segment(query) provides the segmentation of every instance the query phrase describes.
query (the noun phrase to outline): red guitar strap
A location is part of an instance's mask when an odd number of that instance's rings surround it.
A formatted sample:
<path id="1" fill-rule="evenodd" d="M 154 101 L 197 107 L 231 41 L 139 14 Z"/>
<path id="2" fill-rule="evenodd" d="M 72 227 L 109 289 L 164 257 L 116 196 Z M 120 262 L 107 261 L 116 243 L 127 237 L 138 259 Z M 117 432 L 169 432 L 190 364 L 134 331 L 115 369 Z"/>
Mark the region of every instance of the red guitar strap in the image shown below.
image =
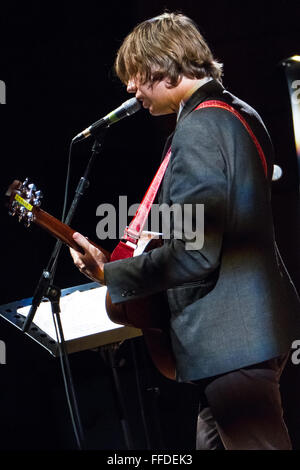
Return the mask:
<path id="1" fill-rule="evenodd" d="M 171 153 L 171 147 L 167 152 L 143 199 L 134 217 L 129 226 L 125 228 L 123 238 L 119 243 L 111 254 L 110 261 L 113 261 L 130 257 L 132 257 L 142 231 L 156 195 L 164 175 L 170 159 Z"/>
<path id="2" fill-rule="evenodd" d="M 167 153 L 145 195 L 133 219 L 124 232 L 123 238 L 112 253 L 110 259 L 112 261 L 132 257 L 140 236 L 162 180 L 169 162 L 171 154 L 171 146 Z M 264 153 L 256 137 L 245 119 L 233 107 L 222 101 L 214 100 L 209 100 L 200 104 L 195 110 L 211 107 L 216 107 L 225 109 L 235 115 L 241 122 L 247 130 L 255 145 L 262 163 L 265 175 L 267 178 L 267 165 Z"/>
<path id="3" fill-rule="evenodd" d="M 236 109 L 226 103 L 222 101 L 214 100 L 210 100 L 200 104 L 195 110 L 208 107 L 216 107 L 224 109 L 231 112 L 233 114 L 238 118 L 247 130 L 255 145 L 262 163 L 265 175 L 267 178 L 267 165 L 265 156 L 260 144 L 246 120 L 243 117 Z"/>

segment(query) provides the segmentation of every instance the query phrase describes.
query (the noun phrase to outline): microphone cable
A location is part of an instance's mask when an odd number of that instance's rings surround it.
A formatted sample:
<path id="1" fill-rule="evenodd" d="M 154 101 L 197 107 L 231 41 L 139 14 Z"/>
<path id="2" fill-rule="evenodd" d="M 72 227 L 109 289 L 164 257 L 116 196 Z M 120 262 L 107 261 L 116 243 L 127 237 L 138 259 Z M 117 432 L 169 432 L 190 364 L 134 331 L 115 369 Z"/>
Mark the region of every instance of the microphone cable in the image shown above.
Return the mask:
<path id="1" fill-rule="evenodd" d="M 72 424 L 77 444 L 79 450 L 84 450 L 85 446 L 85 439 L 82 426 L 77 399 L 73 382 L 70 364 L 66 348 L 61 322 L 59 316 L 55 318 L 53 313 L 53 319 L 59 351 L 59 357 L 63 379 L 65 391 Z M 71 142 L 69 148 L 67 170 L 65 184 L 64 200 L 61 221 L 64 223 L 66 216 L 67 203 L 69 190 L 71 167 L 71 162 L 73 146 L 73 142 Z M 57 240 L 55 250 L 54 259 L 49 260 L 48 269 L 51 273 L 53 281 L 57 267 L 59 253 L 63 243 L 59 240 Z"/>

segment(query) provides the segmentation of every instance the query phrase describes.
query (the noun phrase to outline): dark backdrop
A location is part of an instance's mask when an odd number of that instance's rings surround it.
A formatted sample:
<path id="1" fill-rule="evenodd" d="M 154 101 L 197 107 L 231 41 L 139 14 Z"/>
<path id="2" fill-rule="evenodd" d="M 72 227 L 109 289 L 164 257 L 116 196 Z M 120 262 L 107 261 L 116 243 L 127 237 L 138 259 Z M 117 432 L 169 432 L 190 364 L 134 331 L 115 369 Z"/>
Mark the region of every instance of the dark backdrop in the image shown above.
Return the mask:
<path id="1" fill-rule="evenodd" d="M 69 142 L 75 134 L 128 99 L 125 88 L 113 74 L 114 56 L 124 37 L 137 22 L 160 13 L 166 8 L 182 11 L 196 21 L 218 59 L 224 63 L 224 86 L 256 108 L 263 118 L 274 142 L 276 161 L 283 169 L 283 177 L 273 185 L 273 203 L 276 234 L 284 258 L 298 289 L 300 289 L 298 227 L 298 173 L 288 92 L 284 74 L 278 63 L 284 58 L 300 52 L 299 29 L 299 1 L 206 2 L 179 1 L 123 2 L 118 0 L 110 4 L 102 2 L 87 2 L 79 8 L 77 3 L 10 2 L 0 6 L 0 79 L 6 82 L 8 103 L 0 108 L 1 194 L 14 178 L 22 179 L 27 176 L 41 188 L 44 194 L 43 208 L 57 217 L 61 216 Z M 0 318 L 0 339 L 7 343 L 7 365 L 0 365 L 1 394 L 0 403 L 1 436 L 0 449 L 67 449 L 76 447 L 68 414 L 58 362 L 4 320 Z M 103 202 L 117 204 L 119 195 L 128 195 L 128 205 L 140 201 L 158 165 L 165 139 L 174 124 L 174 117 L 151 118 L 144 110 L 111 128 L 105 139 L 101 155 L 94 166 L 89 190 L 81 202 L 72 226 L 96 241 L 96 207 Z M 126 400 L 135 448 L 166 446 L 171 449 L 193 448 L 197 391 L 187 385 L 174 384 L 159 376 L 150 363 L 141 341 L 135 340 L 124 344 L 119 352 L 121 381 L 126 391 Z M 87 351 L 74 354 L 71 358 L 89 448 L 124 448 L 125 444 L 113 395 L 109 369 L 99 353 Z M 8 216 L 5 209 L 1 206 L 1 245 L 2 263 L 0 305 L 31 296 L 53 248 L 54 240 L 35 226 L 27 230 Z M 297 367 L 289 365 L 283 379 L 284 397 L 288 422 L 296 446 L 299 422 L 296 397 L 299 390 Z M 55 281 L 62 288 L 88 282 L 73 266 L 67 251 L 62 251 Z M 90 140 L 77 145 L 72 154 L 71 196 L 90 156 L 92 144 Z M 148 431 L 144 427 L 138 396 L 134 364 L 138 351 L 138 366 Z M 101 244 L 108 249 L 113 248 L 114 242 L 105 241 Z"/>

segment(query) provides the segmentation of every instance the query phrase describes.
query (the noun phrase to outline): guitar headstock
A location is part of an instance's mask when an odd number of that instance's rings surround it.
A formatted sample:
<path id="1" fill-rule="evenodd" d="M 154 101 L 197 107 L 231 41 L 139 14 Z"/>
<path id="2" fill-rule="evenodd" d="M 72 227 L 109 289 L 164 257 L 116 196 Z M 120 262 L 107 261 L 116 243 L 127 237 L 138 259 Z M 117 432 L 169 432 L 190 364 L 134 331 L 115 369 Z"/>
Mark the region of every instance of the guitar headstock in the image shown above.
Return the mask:
<path id="1" fill-rule="evenodd" d="M 43 196 L 41 191 L 37 190 L 35 185 L 29 182 L 27 177 L 23 183 L 17 180 L 14 180 L 7 190 L 6 194 L 9 198 L 8 207 L 9 211 L 9 215 L 16 216 L 18 217 L 19 221 L 23 220 L 27 228 L 34 219 L 34 210 L 41 205 L 41 200 Z"/>

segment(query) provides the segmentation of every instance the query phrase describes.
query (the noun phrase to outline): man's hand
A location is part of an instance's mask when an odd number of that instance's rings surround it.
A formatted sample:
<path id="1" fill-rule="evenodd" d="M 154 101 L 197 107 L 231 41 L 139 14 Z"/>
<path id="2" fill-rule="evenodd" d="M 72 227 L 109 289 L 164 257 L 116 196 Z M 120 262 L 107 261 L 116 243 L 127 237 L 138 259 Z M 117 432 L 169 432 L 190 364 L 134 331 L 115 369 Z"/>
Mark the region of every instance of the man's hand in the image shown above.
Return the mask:
<path id="1" fill-rule="evenodd" d="M 74 249 L 70 248 L 70 253 L 73 259 L 74 263 L 81 272 L 94 281 L 104 284 L 104 263 L 108 261 L 105 255 L 98 249 L 87 240 L 84 236 L 77 232 L 73 233 L 73 238 L 76 242 L 79 245 L 84 249 L 84 255 Z"/>

